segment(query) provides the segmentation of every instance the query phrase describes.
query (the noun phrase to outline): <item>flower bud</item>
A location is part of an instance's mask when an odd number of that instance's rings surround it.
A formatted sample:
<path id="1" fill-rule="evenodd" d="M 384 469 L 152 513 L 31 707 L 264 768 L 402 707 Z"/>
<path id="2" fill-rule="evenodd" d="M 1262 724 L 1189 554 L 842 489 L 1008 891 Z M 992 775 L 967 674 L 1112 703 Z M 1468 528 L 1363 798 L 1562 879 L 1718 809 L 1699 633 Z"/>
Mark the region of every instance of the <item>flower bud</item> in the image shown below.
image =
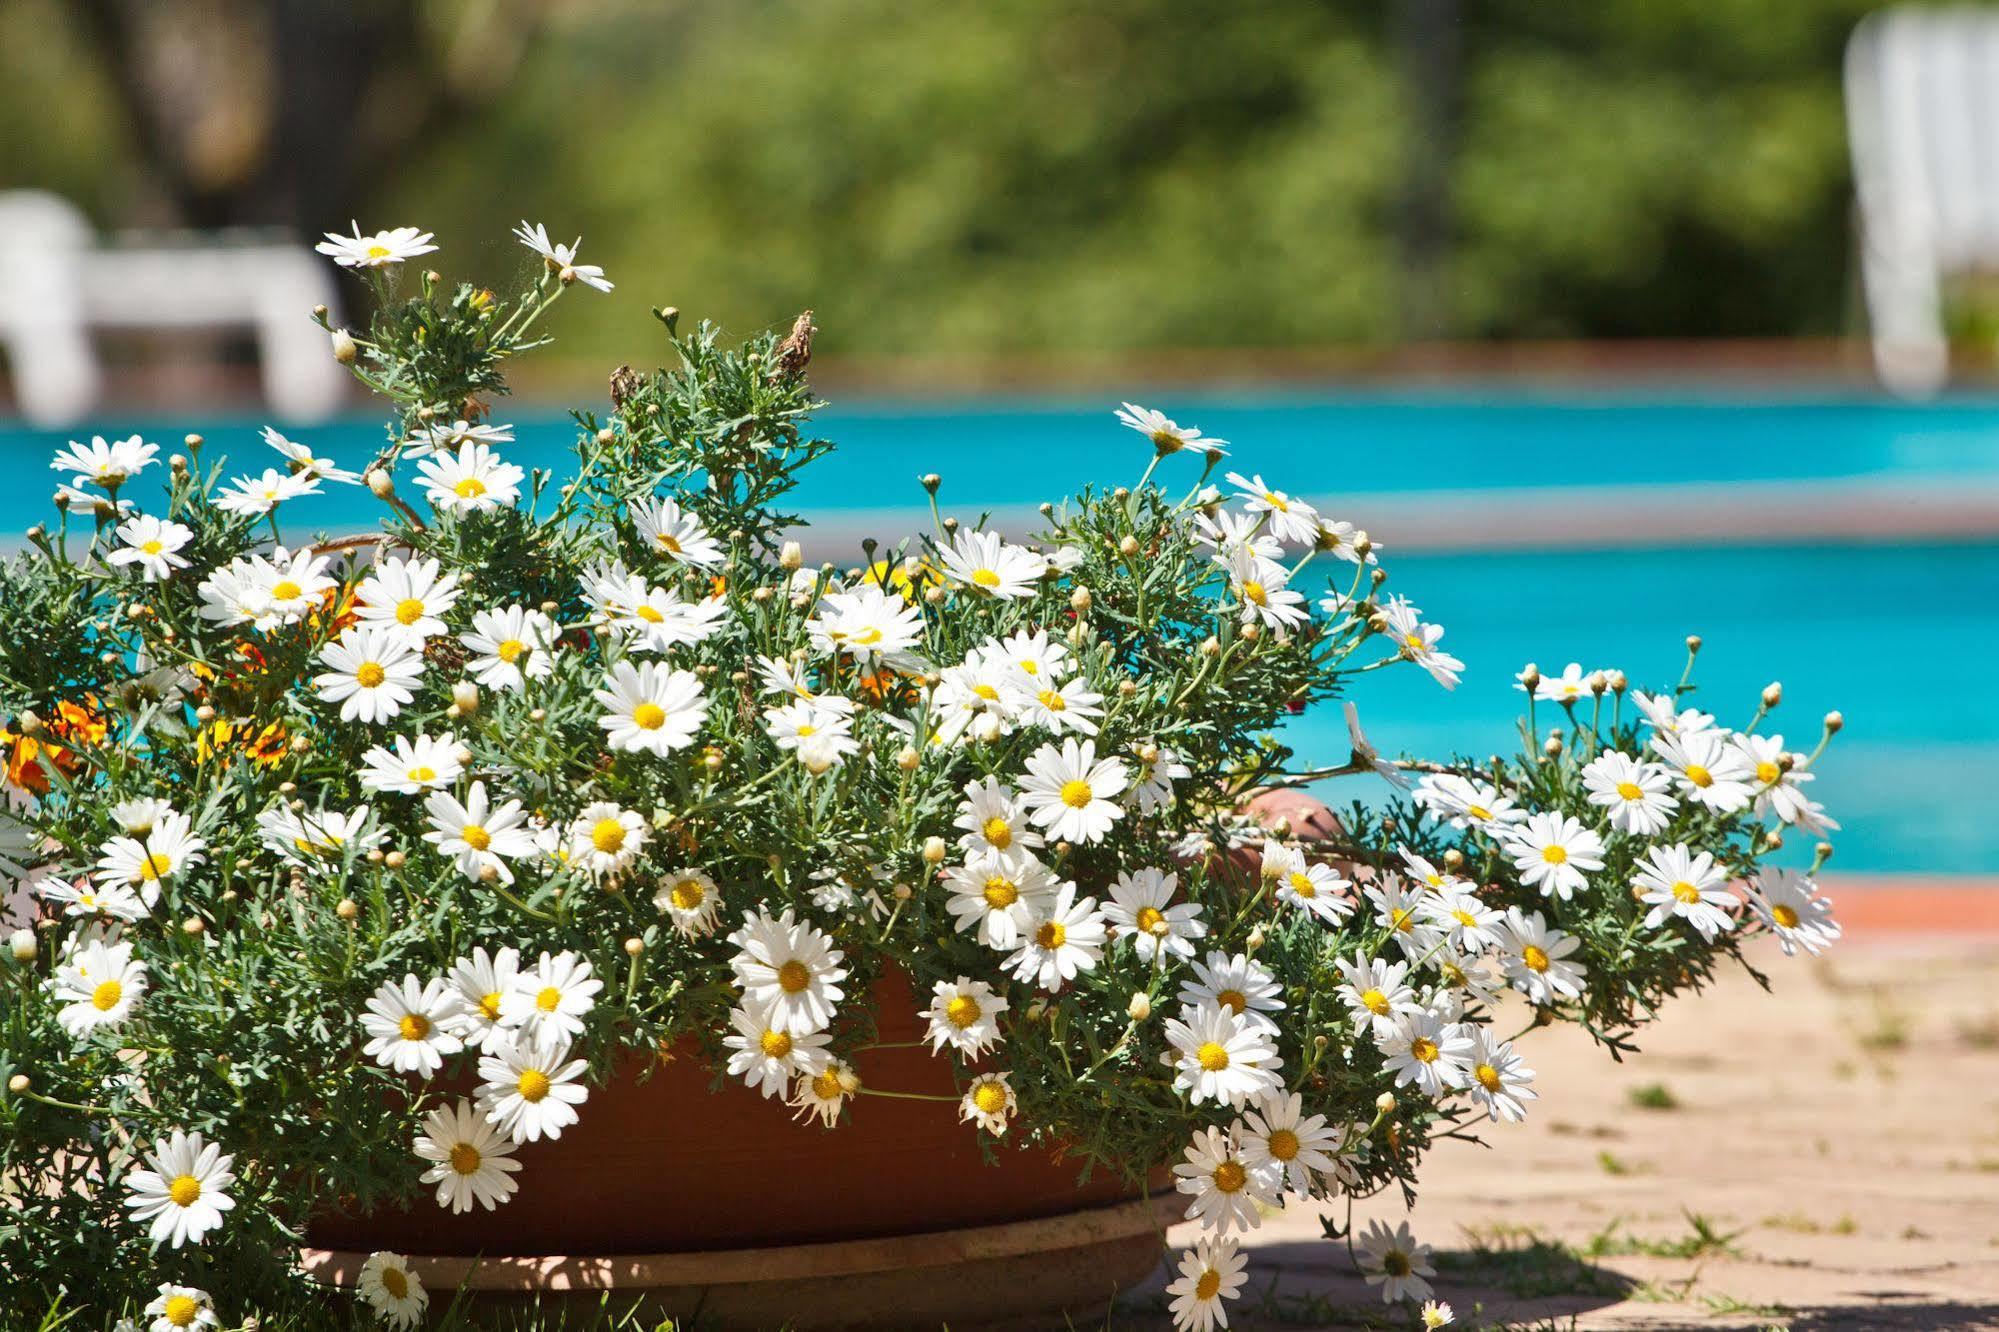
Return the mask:
<path id="1" fill-rule="evenodd" d="M 1604 673 L 1599 671 L 1591 674 L 1588 680 L 1588 685 L 1592 694 L 1600 698 L 1608 690 L 1609 684 L 1608 678 Z"/>
<path id="2" fill-rule="evenodd" d="M 367 470 L 364 480 L 369 490 L 378 498 L 386 500 L 394 494 L 393 479 L 386 468 L 377 467 Z"/>
<path id="3" fill-rule="evenodd" d="M 608 446 L 614 443 L 616 439 L 615 431 L 607 426 L 599 429 L 595 435 L 595 442 L 600 446 Z"/>
<path id="4" fill-rule="evenodd" d="M 1135 557 L 1140 551 L 1141 547 L 1136 538 L 1128 535 L 1119 542 L 1118 548 L 1121 554 L 1127 558 Z"/>
<path id="5" fill-rule="evenodd" d="M 940 585 L 933 585 L 925 590 L 923 598 L 926 603 L 933 606 L 942 605 L 948 598 L 948 591 Z"/>
<path id="6" fill-rule="evenodd" d="M 334 359 L 339 363 L 345 365 L 353 364 L 357 356 L 356 342 L 345 329 L 334 329 L 331 334 L 331 346 Z"/>
<path id="7" fill-rule="evenodd" d="M 1781 682 L 1772 682 L 1762 690 L 1761 700 L 1764 708 L 1771 709 L 1780 705 L 1782 700 L 1782 687 Z"/>
<path id="8" fill-rule="evenodd" d="M 1244 640 L 1253 643 L 1259 641 L 1262 635 L 1262 628 L 1258 625 L 1253 623 L 1243 627 L 1241 635 Z"/>
<path id="9" fill-rule="evenodd" d="M 1250 952 L 1255 952 L 1263 946 L 1267 937 L 1263 926 L 1260 924 L 1253 928 L 1246 940 L 1246 949 Z"/>
<path id="10" fill-rule="evenodd" d="M 195 712 L 197 721 L 205 725 L 213 722 L 217 715 L 215 708 L 207 704 L 198 706 Z"/>
<path id="11" fill-rule="evenodd" d="M 997 739 L 1001 733 L 1001 724 L 999 719 L 991 713 L 981 712 L 972 722 L 970 730 L 975 740 L 985 743 L 989 743 Z"/>
<path id="12" fill-rule="evenodd" d="M 920 479 L 920 483 L 926 492 L 933 496 L 937 493 L 941 485 L 941 476 L 935 472 L 924 474 Z"/>
<path id="13" fill-rule="evenodd" d="M 1072 610 L 1079 614 L 1086 614 L 1091 610 L 1093 603 L 1093 596 L 1088 587 L 1076 587 L 1069 600 L 1069 604 Z"/>
<path id="14" fill-rule="evenodd" d="M 480 692 L 476 683 L 468 680 L 462 680 L 454 683 L 452 689 L 453 706 L 463 715 L 470 715 L 478 711 L 480 704 Z"/>
<path id="15" fill-rule="evenodd" d="M 406 864 L 407 858 L 405 853 L 399 850 L 392 850 L 385 855 L 384 865 L 391 871 L 399 870 Z"/>
<path id="16" fill-rule="evenodd" d="M 1564 745 L 1561 733 L 1557 731 L 1551 733 L 1545 742 L 1543 747 L 1545 755 L 1552 759 L 1560 756 L 1563 751 Z"/>
<path id="17" fill-rule="evenodd" d="M 351 922 L 358 918 L 360 911 L 359 904 L 351 898 L 343 898 L 336 904 L 335 913 L 341 920 Z"/>
<path id="18" fill-rule="evenodd" d="M 933 835 L 926 839 L 922 851 L 924 861 L 932 865 L 940 864 L 947 856 L 947 845 L 942 837 Z"/>
<path id="19" fill-rule="evenodd" d="M 1376 1098 L 1375 1105 L 1378 1113 L 1384 1115 L 1393 1112 L 1396 1106 L 1396 1099 L 1391 1093 L 1383 1092 Z"/>
<path id="20" fill-rule="evenodd" d="M 1537 665 L 1531 662 L 1526 664 L 1518 674 L 1517 679 L 1524 689 L 1531 692 L 1537 688 L 1542 678 Z"/>
<path id="21" fill-rule="evenodd" d="M 787 571 L 796 571 L 802 567 L 803 560 L 801 544 L 794 540 L 788 540 L 782 544 L 778 561 L 781 568 Z"/>
<path id="22" fill-rule="evenodd" d="M 628 956 L 637 957 L 643 954 L 646 948 L 645 942 L 642 938 L 634 936 L 626 939 L 623 944 L 624 950 Z"/>
<path id="23" fill-rule="evenodd" d="M 920 764 L 920 754 L 912 747 L 906 746 L 899 750 L 896 759 L 898 768 L 905 772 L 914 772 Z"/>
<path id="24" fill-rule="evenodd" d="M 1620 670 L 1613 670 L 1609 676 L 1611 692 L 1621 695 L 1628 689 L 1629 682 L 1626 674 Z"/>
<path id="25" fill-rule="evenodd" d="M 18 1073 L 9 1078 L 8 1085 L 8 1090 L 15 1095 L 25 1094 L 31 1086 L 31 1080 L 27 1075 Z"/>
<path id="26" fill-rule="evenodd" d="M 1836 710 L 1826 714 L 1824 721 L 1824 728 L 1828 734 L 1835 734 L 1843 729 L 1844 722 L 1842 713 Z"/>
<path id="27" fill-rule="evenodd" d="M 1200 645 L 1199 650 L 1202 655 L 1211 658 L 1219 656 L 1221 650 L 1221 646 L 1217 638 L 1209 635 Z"/>
<path id="28" fill-rule="evenodd" d="M 1703 641 L 1699 635 L 1688 635 L 1685 641 L 1687 649 L 1690 655 L 1697 654 L 1702 647 Z"/>
<path id="29" fill-rule="evenodd" d="M 892 886 L 892 895 L 899 901 L 908 901 L 913 897 L 914 891 L 910 885 L 906 883 L 898 882 Z"/>
<path id="30" fill-rule="evenodd" d="M 1144 1022 L 1150 1017 L 1152 1010 L 1152 1001 L 1145 991 L 1136 991 L 1131 995 L 1127 1008 L 1128 1015 L 1133 1022 Z"/>
<path id="31" fill-rule="evenodd" d="M 9 944 L 12 957 L 18 963 L 26 964 L 34 962 L 38 955 L 38 941 L 33 931 L 25 928 L 16 930 L 11 934 Z"/>
<path id="32" fill-rule="evenodd" d="M 38 733 L 43 727 L 42 718 L 32 709 L 23 709 L 18 716 L 16 724 L 19 731 L 23 736 L 32 736 Z"/>
<path id="33" fill-rule="evenodd" d="M 188 916 L 181 924 L 182 931 L 191 936 L 199 936 L 205 933 L 206 927 L 205 921 L 197 916 Z"/>

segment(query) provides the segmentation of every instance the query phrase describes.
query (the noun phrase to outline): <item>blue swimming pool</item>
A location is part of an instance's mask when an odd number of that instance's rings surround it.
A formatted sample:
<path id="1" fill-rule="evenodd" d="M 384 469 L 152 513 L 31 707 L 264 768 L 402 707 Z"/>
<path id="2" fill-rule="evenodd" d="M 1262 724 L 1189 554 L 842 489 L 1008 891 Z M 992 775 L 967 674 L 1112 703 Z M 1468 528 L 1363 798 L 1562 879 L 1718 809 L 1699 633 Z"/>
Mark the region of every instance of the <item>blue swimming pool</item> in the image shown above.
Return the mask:
<path id="1" fill-rule="evenodd" d="M 1414 669 L 1375 673 L 1358 680 L 1354 697 L 1383 749 L 1493 751 L 1515 744 L 1512 674 L 1523 662 L 1623 667 L 1637 682 L 1677 679 L 1685 634 L 1703 634 L 1700 704 L 1739 725 L 1771 678 L 1782 678 L 1787 698 L 1775 721 L 1792 744 L 1809 748 L 1825 710 L 1839 707 L 1849 721 L 1814 791 L 1845 824 L 1835 864 L 1849 870 L 1978 874 L 1994 869 L 1984 838 L 1999 804 L 1999 700 L 1990 686 L 1999 656 L 1999 523 L 1980 528 L 1981 505 L 1999 514 L 1999 401 L 1963 400 L 1921 407 L 1872 401 L 1601 400 L 1560 402 L 1521 397 L 1182 396 L 1156 405 L 1236 444 L 1235 463 L 1341 510 L 1393 494 L 1416 516 L 1432 507 L 1504 520 L 1523 495 L 1538 497 L 1532 522 L 1618 503 L 1658 520 L 1653 531 L 1697 527 L 1702 505 L 1753 500 L 1737 532 L 1635 548 L 1613 538 L 1586 545 L 1516 532 L 1501 550 L 1447 548 L 1380 529 L 1394 586 L 1450 630 L 1445 645 L 1468 662 L 1464 685 L 1447 694 Z M 1133 482 L 1148 456 L 1144 443 L 1115 425 L 1104 402 L 861 404 L 828 411 L 822 431 L 844 445 L 800 492 L 800 507 L 844 538 L 867 529 L 891 538 L 919 520 L 918 472 L 940 470 L 961 506 L 1019 510 L 1085 483 Z M 1913 497 L 1973 515 L 1945 540 L 1926 534 L 1917 508 L 1904 531 L 1854 541 L 1832 519 L 1775 542 L 1753 518 L 1759 506 L 1841 504 L 1857 511 L 1910 504 Z M 68 435 L 0 427 L 9 484 L 0 494 L 0 532 L 49 518 L 47 458 Z M 248 471 L 274 462 L 251 421 L 106 422 L 98 429 L 170 442 L 194 428 Z M 300 503 L 288 537 L 373 522 L 376 502 L 357 488 Z M 295 432 L 321 452 L 358 465 L 382 439 L 379 422 L 359 420 Z M 515 460 L 560 469 L 566 455 L 568 423 L 523 413 Z M 1330 714 L 1294 723 L 1299 745 L 1334 762 L 1345 756 L 1343 726 Z M 1199 465 L 1173 458 L 1169 480 L 1192 482 Z"/>

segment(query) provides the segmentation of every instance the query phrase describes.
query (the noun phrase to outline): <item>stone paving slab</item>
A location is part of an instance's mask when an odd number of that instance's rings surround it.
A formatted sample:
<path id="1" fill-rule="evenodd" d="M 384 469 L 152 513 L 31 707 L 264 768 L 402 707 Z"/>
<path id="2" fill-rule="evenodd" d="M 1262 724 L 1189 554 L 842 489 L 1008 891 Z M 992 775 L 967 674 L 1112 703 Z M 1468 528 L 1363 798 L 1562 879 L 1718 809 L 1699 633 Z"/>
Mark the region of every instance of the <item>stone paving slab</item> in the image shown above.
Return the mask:
<path id="1" fill-rule="evenodd" d="M 1758 954 L 1776 992 L 1736 975 L 1670 1009 L 1622 1065 L 1569 1028 L 1532 1033 L 1522 1043 L 1542 1097 L 1523 1126 L 1491 1125 L 1483 1135 L 1500 1149 L 1447 1141 L 1430 1155 L 1413 1213 L 1390 1195 L 1356 1204 L 1354 1220 L 1403 1218 L 1441 1254 L 1438 1296 L 1453 1302 L 1462 1324 L 1587 1329 L 1999 1329 L 1999 939 L 1875 936 L 1845 944 L 1821 960 Z M 1354 1272 L 1343 1246 L 1322 1239 L 1320 1215 L 1298 1208 L 1269 1218 L 1251 1240 L 1252 1285 L 1230 1325 L 1251 1328 L 1410 1327 L 1410 1313 L 1384 1308 Z M 1154 1329 L 1164 1272 L 1127 1304 L 1112 1326 Z M 1194 1230 L 1180 1225 L 1169 1238 L 1184 1245 Z"/>

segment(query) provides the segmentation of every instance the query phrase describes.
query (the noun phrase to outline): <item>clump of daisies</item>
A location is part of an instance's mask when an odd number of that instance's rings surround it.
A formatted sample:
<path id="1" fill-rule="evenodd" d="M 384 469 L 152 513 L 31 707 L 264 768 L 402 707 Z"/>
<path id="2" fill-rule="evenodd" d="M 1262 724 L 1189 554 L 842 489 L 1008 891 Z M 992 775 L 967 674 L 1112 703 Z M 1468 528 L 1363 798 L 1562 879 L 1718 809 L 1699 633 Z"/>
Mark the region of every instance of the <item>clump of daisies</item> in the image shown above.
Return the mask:
<path id="1" fill-rule="evenodd" d="M 944 477 L 921 477 L 933 522 L 905 540 L 806 553 L 787 495 L 829 444 L 810 435 L 810 320 L 735 348 L 658 310 L 675 365 L 612 377 L 610 411 L 576 414 L 576 467 L 565 479 L 511 461 L 502 372 L 569 288 L 613 285 L 540 226 L 521 224 L 528 261 L 511 294 L 403 269 L 436 249 L 416 228 L 330 237 L 322 250 L 375 285 L 379 311 L 365 332 L 330 329 L 334 353 L 395 409 L 377 454 L 345 464 L 270 430 L 275 465 L 244 470 L 133 438 L 64 449 L 56 517 L 0 575 L 0 700 L 7 760 L 0 857 L 20 918 L 0 974 L 10 1002 L 0 1102 L 0 1269 L 15 1294 L 194 1328 L 306 1301 L 291 1255 L 313 1216 L 411 1203 L 452 1214 L 533 1204 L 523 1145 L 591 1131 L 592 1097 L 635 1050 L 681 1050 L 795 1112 L 799 1132 L 838 1131 L 873 1095 L 913 1093 L 870 1083 L 877 1003 L 906 992 L 960 1091 L 939 1109 L 988 1139 L 1047 1143 L 1138 1182 L 1163 1171 L 1203 1231 L 1168 1290 L 1182 1327 L 1219 1325 L 1247 1280 L 1242 1242 L 1272 1209 L 1404 1187 L 1436 1134 L 1519 1122 L 1545 1092 L 1508 1031 L 1573 1020 L 1617 1048 L 1666 1000 L 1767 935 L 1783 953 L 1817 952 L 1839 934 L 1814 880 L 1833 823 L 1810 792 L 1836 714 L 1808 754 L 1773 733 L 1774 685 L 1737 730 L 1696 708 L 1689 681 L 1646 693 L 1612 670 L 1523 671 L 1526 753 L 1482 762 L 1384 758 L 1347 704 L 1350 750 L 1316 766 L 1294 754 L 1280 725 L 1382 667 L 1414 668 L 1453 688 L 1467 668 L 1389 576 L 1374 538 L 1254 470 L 1227 470 L 1228 444 L 1132 403 L 1115 418 L 1143 438 L 1130 483 L 1045 505 L 1036 531 L 997 530 Z M 1347 1238 L 1389 1301 L 1431 1297 L 1430 1252 L 1402 1226 Z M 359 1299 L 392 1326 L 420 1322 L 430 1294 L 408 1260 L 382 1252 L 361 1272 Z M 327 540 L 307 528 L 314 495 L 362 485 L 384 506 L 379 531 Z M 1364 790 L 1338 818 L 1280 805 L 1285 787 Z"/>

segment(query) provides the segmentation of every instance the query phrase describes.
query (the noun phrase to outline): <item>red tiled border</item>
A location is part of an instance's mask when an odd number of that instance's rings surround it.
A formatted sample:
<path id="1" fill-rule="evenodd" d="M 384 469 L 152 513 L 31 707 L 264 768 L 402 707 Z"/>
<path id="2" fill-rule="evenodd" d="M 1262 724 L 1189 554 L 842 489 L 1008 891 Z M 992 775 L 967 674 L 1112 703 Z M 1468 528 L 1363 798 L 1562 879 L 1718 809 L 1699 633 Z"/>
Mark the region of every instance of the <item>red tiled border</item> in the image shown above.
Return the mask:
<path id="1" fill-rule="evenodd" d="M 1846 936 L 1913 935 L 1999 935 L 1999 877 L 1877 874 L 1840 874 L 1823 877 L 1820 884 L 1834 905 L 1834 915 Z"/>

